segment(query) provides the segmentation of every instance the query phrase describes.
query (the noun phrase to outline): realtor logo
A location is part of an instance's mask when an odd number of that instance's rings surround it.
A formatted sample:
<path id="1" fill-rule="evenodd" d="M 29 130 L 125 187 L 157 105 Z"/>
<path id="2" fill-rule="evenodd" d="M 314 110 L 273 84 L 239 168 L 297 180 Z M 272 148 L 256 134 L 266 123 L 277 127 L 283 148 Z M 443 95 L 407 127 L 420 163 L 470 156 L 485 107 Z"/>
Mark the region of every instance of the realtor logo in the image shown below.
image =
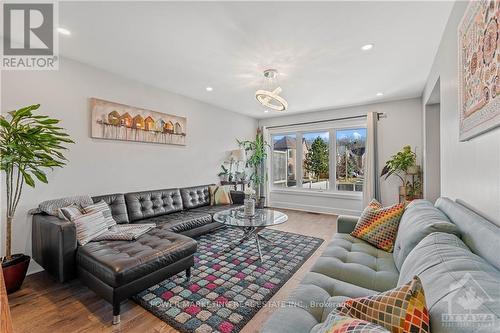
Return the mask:
<path id="1" fill-rule="evenodd" d="M 51 2 L 27 3 L 13 2 L 13 3 L 3 3 L 3 47 L 1 69 L 8 70 L 44 70 L 57 69 L 57 37 L 55 27 L 55 22 L 57 18 L 57 3 Z"/>
<path id="2" fill-rule="evenodd" d="M 459 281 L 450 285 L 449 291 L 452 292 L 456 290 L 460 290 L 448 302 L 448 312 L 442 314 L 442 324 L 447 327 L 495 327 L 500 324 L 496 322 L 495 317 L 491 311 L 488 311 L 488 304 L 494 301 L 491 297 L 472 276 L 470 273 L 466 273 Z"/>

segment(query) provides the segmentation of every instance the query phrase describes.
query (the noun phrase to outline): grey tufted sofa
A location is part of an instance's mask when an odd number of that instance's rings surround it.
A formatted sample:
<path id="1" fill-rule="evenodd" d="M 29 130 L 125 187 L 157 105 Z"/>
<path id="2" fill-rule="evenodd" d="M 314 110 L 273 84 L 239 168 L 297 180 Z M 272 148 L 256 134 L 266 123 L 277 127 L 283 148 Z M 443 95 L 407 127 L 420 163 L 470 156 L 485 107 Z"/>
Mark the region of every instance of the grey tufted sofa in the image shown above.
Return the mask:
<path id="1" fill-rule="evenodd" d="M 169 277 L 185 270 L 188 278 L 193 264 L 197 243 L 191 238 L 211 231 L 222 226 L 212 220 L 214 212 L 231 208 L 231 205 L 217 206 L 210 206 L 209 185 L 191 187 L 136 192 L 121 194 L 98 195 L 92 198 L 95 203 L 104 200 L 110 207 L 113 217 L 118 224 L 133 223 L 155 223 L 157 227 L 134 241 L 107 241 L 91 242 L 83 246 L 77 246 L 75 225 L 71 222 L 62 220 L 57 217 L 44 214 L 34 214 L 32 226 L 32 251 L 34 260 L 62 283 L 77 276 L 85 284 L 99 295 L 113 304 L 114 323 L 119 323 L 120 303 L 129 297 Z M 244 195 L 240 192 L 231 192 L 235 205 L 242 203 Z"/>
<path id="2" fill-rule="evenodd" d="M 443 333 L 500 332 L 500 228 L 462 205 L 446 198 L 440 198 L 435 205 L 423 200 L 416 200 L 407 207 L 400 223 L 394 253 L 388 253 L 350 235 L 357 221 L 357 217 L 339 216 L 338 220 L 337 233 L 299 285 L 291 294 L 285 304 L 274 312 L 261 331 L 265 333 L 313 333 L 322 332 L 324 322 L 334 307 L 346 299 L 365 296 L 388 290 L 407 282 L 417 274 L 422 281 L 430 315 L 431 333 Z M 474 309 L 463 307 L 463 298 L 471 289 L 478 298 Z M 465 317 L 472 314 L 477 317 Z"/>

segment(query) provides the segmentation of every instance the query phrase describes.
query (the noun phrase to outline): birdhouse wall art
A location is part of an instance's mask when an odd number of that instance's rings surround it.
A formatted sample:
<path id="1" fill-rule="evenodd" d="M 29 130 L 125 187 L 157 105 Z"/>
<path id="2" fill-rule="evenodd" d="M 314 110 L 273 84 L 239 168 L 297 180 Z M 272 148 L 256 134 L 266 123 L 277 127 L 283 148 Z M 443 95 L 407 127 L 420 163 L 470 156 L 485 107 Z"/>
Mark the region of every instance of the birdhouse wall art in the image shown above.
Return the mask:
<path id="1" fill-rule="evenodd" d="M 90 98 L 90 104 L 91 108 L 92 138 L 145 142 L 165 144 L 186 145 L 186 136 L 187 118 L 168 114 L 144 109 L 99 99 L 95 98 Z"/>

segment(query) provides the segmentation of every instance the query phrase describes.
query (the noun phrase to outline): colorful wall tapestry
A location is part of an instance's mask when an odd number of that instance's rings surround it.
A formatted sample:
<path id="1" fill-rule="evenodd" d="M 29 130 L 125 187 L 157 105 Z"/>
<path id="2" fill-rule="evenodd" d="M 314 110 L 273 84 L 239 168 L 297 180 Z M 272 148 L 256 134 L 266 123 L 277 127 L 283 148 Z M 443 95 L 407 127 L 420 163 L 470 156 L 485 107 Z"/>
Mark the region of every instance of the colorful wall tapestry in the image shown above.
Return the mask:
<path id="1" fill-rule="evenodd" d="M 186 128 L 187 118 L 153 111 L 107 101 L 91 97 L 90 102 L 91 107 L 92 137 L 105 139 L 147 142 L 165 144 L 186 145 Z"/>
<path id="2" fill-rule="evenodd" d="M 500 44 L 499 37 L 500 1 L 471 1 L 459 26 L 459 79 L 460 101 L 460 141 L 467 140 L 500 125 Z"/>

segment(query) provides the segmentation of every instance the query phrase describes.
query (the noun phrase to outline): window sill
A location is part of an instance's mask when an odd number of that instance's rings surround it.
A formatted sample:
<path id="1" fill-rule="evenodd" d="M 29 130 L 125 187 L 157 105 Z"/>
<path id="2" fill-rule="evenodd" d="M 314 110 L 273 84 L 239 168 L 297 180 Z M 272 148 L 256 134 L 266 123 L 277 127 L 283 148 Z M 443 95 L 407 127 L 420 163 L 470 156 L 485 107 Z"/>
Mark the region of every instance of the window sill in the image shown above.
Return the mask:
<path id="1" fill-rule="evenodd" d="M 322 190 L 314 190 L 292 189 L 272 189 L 270 194 L 276 194 L 299 195 L 320 197 L 337 198 L 350 200 L 354 200 L 358 201 L 362 200 L 363 195 L 362 192 L 354 192 L 356 193 L 347 192 L 345 193 L 337 191 L 337 192 Z"/>

